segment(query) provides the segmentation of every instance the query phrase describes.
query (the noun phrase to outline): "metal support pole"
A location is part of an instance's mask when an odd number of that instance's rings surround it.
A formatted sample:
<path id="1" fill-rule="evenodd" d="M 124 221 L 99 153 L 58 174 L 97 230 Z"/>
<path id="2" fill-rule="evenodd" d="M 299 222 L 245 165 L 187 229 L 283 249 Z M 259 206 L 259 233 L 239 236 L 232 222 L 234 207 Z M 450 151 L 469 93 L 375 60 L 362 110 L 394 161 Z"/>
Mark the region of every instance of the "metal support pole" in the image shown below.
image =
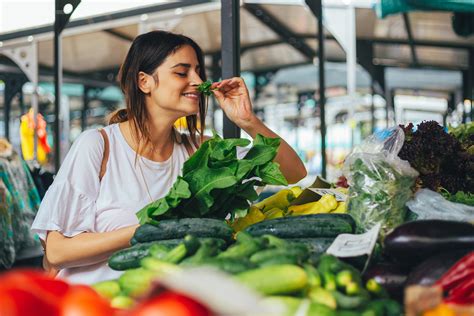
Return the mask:
<path id="1" fill-rule="evenodd" d="M 222 48 L 221 52 L 222 68 L 222 79 L 228 79 L 236 76 L 240 76 L 240 17 L 239 6 L 240 2 L 237 0 L 221 0 L 221 36 Z M 223 134 L 224 138 L 236 138 L 240 137 L 240 128 L 235 125 L 224 113 L 223 130 Z"/>
<path id="2" fill-rule="evenodd" d="M 89 104 L 90 100 L 89 95 L 90 87 L 86 86 L 84 86 L 83 97 L 83 108 L 81 112 L 81 130 L 83 131 L 86 129 L 87 125 L 87 112 L 89 108 Z"/>
<path id="3" fill-rule="evenodd" d="M 393 98 L 392 95 L 393 91 L 392 90 L 387 88 L 385 97 L 386 105 L 385 110 L 386 110 L 385 114 L 386 122 L 386 127 L 388 128 L 390 125 L 390 111 L 392 107 L 391 103 L 392 103 Z"/>
<path id="4" fill-rule="evenodd" d="M 469 54 L 469 68 L 468 73 L 469 71 L 468 88 L 468 98 L 470 102 L 470 118 L 471 122 L 474 121 L 474 110 L 473 106 L 474 90 L 474 49 L 470 49 Z"/>
<path id="5" fill-rule="evenodd" d="M 10 140 L 10 117 L 11 103 L 11 99 L 8 103 L 5 99 L 4 106 L 4 135 L 7 140 Z"/>
<path id="6" fill-rule="evenodd" d="M 54 163 L 56 172 L 58 171 L 61 163 L 60 124 L 61 93 L 62 79 L 62 66 L 61 33 L 66 26 L 72 14 L 82 0 L 55 0 L 55 12 L 54 35 L 54 82 L 55 92 L 54 115 Z"/>
<path id="7" fill-rule="evenodd" d="M 61 158 L 60 155 L 60 119 L 59 115 L 61 94 L 62 78 L 62 70 L 61 47 L 61 40 L 60 33 L 55 22 L 54 43 L 54 84 L 55 90 L 54 113 L 54 123 L 53 127 L 54 137 L 54 164 L 56 173 L 59 170 Z M 56 5 L 59 3 L 56 1 Z"/>
<path id="8" fill-rule="evenodd" d="M 326 144 L 326 129 L 325 106 L 326 101 L 325 90 L 325 71 L 324 42 L 323 19 L 322 0 L 316 0 L 317 13 L 318 27 L 318 53 L 319 61 L 318 59 L 319 67 L 319 97 L 320 119 L 321 145 L 321 150 L 322 176 L 324 179 L 327 175 L 327 167 Z"/>
<path id="9" fill-rule="evenodd" d="M 375 117 L 375 104 L 374 100 L 375 92 L 375 81 L 372 75 L 371 80 L 371 105 L 370 109 L 371 117 L 371 133 L 373 134 L 375 131 L 376 120 Z"/>

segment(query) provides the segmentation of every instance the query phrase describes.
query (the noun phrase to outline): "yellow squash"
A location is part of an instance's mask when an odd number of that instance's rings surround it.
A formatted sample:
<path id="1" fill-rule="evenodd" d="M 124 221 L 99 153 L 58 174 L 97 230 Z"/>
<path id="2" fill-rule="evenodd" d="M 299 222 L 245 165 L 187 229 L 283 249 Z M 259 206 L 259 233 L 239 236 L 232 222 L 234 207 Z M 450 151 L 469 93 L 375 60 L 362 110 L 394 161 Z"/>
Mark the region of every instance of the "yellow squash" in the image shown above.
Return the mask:
<path id="1" fill-rule="evenodd" d="M 288 207 L 288 211 L 292 216 L 305 215 L 325 213 L 328 213 L 335 209 L 338 205 L 336 200 L 334 196 L 330 194 L 324 194 L 320 200 L 300 205 L 296 205 Z"/>

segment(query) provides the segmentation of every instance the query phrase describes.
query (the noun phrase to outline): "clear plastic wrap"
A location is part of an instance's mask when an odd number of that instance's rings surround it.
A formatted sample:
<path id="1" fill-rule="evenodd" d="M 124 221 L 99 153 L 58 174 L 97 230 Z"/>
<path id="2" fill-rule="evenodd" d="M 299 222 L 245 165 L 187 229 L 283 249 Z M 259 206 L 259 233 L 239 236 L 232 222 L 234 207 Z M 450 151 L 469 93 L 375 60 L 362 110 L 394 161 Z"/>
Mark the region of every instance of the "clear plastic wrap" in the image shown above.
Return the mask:
<path id="1" fill-rule="evenodd" d="M 407 202 L 407 205 L 411 211 L 417 215 L 417 219 L 421 220 L 424 219 L 437 219 L 444 220 L 467 221 L 474 222 L 474 207 L 459 203 L 454 203 L 447 200 L 440 194 L 428 189 L 421 189 L 415 194 L 414 198 Z"/>
<path id="2" fill-rule="evenodd" d="M 388 231 L 404 222 L 406 211 L 405 203 L 412 197 L 412 188 L 419 173 L 411 167 L 408 162 L 400 159 L 397 154 L 403 146 L 404 138 L 404 132 L 399 126 L 376 133 L 369 137 L 360 145 L 354 148 L 345 160 L 343 172 L 349 183 L 348 211 L 356 221 L 358 233 L 366 232 L 377 224 L 381 222 L 381 238 L 385 236 Z"/>

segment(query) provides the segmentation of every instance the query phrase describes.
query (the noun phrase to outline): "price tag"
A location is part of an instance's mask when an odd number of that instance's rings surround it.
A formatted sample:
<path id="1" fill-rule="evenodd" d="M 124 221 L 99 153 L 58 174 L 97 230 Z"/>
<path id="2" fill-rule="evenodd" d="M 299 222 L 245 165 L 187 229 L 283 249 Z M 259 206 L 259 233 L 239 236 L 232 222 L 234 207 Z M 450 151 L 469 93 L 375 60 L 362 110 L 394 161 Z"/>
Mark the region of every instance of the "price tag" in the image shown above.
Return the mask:
<path id="1" fill-rule="evenodd" d="M 307 188 L 310 190 L 320 195 L 331 194 L 335 196 L 337 202 L 342 202 L 346 201 L 347 197 L 347 195 L 335 189 L 316 188 Z"/>
<path id="2" fill-rule="evenodd" d="M 326 252 L 337 257 L 354 257 L 358 256 L 367 255 L 370 257 L 376 243 L 381 226 L 381 224 L 379 223 L 367 232 L 363 234 L 342 234 L 338 236 L 327 250 Z"/>

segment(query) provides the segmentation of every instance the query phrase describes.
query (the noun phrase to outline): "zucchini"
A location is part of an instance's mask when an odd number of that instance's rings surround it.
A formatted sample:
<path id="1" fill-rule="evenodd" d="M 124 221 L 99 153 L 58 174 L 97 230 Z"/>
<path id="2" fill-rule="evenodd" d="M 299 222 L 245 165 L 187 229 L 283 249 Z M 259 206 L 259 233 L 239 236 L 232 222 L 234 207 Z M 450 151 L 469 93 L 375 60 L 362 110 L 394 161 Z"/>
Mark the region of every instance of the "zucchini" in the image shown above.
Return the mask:
<path id="1" fill-rule="evenodd" d="M 214 239 L 210 240 L 202 241 L 200 246 L 194 255 L 186 258 L 179 264 L 186 265 L 193 265 L 198 264 L 207 259 L 208 258 L 216 256 L 219 251 L 219 246 L 215 240 L 216 239 Z"/>
<path id="2" fill-rule="evenodd" d="M 335 237 L 340 234 L 347 233 L 353 233 L 355 228 L 355 223 L 351 216 L 347 214 L 315 214 L 309 215 L 279 218 L 265 221 L 254 224 L 246 228 L 245 231 L 254 236 L 261 236 L 267 234 L 272 234 L 281 238 L 303 238 L 326 237 Z"/>
<path id="3" fill-rule="evenodd" d="M 236 258 L 220 258 L 214 257 L 216 258 L 210 258 L 199 263 L 199 265 L 204 266 L 212 267 L 220 270 L 227 273 L 232 274 L 238 274 L 249 270 L 255 268 L 255 266 L 247 260 L 244 260 Z"/>
<path id="4" fill-rule="evenodd" d="M 237 242 L 228 248 L 217 256 L 219 258 L 247 258 L 260 250 L 264 247 L 267 240 L 262 238 L 255 238 L 247 233 L 243 232 L 239 232 L 236 236 Z"/>
<path id="5" fill-rule="evenodd" d="M 303 247 L 299 247 L 268 249 L 261 250 L 255 253 L 250 257 L 250 261 L 258 265 L 269 260 L 274 259 L 281 257 L 292 257 L 296 258 L 297 262 L 302 262 L 308 258 L 308 249 L 304 246 Z"/>
<path id="6" fill-rule="evenodd" d="M 237 280 L 247 286 L 265 295 L 274 295 L 291 293 L 303 290 L 308 285 L 308 278 L 306 272 L 300 267 L 293 265 L 286 265 L 278 265 L 263 267 L 243 272 L 236 276 Z"/>
<path id="7" fill-rule="evenodd" d="M 338 308 L 345 309 L 355 309 L 360 308 L 364 306 L 369 302 L 370 298 L 370 296 L 367 292 L 363 291 L 359 295 L 355 296 L 349 296 L 341 293 L 337 291 L 331 291 L 332 294 L 336 301 L 337 305 Z"/>
<path id="8" fill-rule="evenodd" d="M 308 248 L 310 255 L 321 254 L 325 253 L 326 251 L 333 242 L 335 238 L 331 237 L 320 237 L 318 238 L 290 238 L 284 239 L 288 242 L 294 243 L 301 244 L 305 245 Z"/>
<path id="9" fill-rule="evenodd" d="M 150 247 L 155 243 L 151 242 L 149 243 L 137 244 L 131 247 L 115 252 L 108 260 L 108 264 L 111 269 L 121 271 L 140 267 L 140 260 L 145 257 L 149 255 Z"/>
<path id="10" fill-rule="evenodd" d="M 325 305 L 313 302 L 311 302 L 307 315 L 329 316 L 337 316 L 337 315 L 336 311 Z"/>
<path id="11" fill-rule="evenodd" d="M 121 289 L 124 294 L 128 296 L 136 298 L 139 297 L 147 292 L 153 280 L 156 276 L 155 272 L 141 268 L 131 269 L 126 271 L 119 277 L 118 281 Z"/>
<path id="12" fill-rule="evenodd" d="M 181 219 L 160 220 L 156 225 L 145 224 L 138 227 L 133 237 L 139 242 L 147 242 L 159 240 L 182 238 L 188 235 L 193 235 L 196 237 L 211 237 L 223 239 L 227 241 L 232 239 L 232 229 L 222 220 L 206 218 L 185 218 Z"/>
<path id="13" fill-rule="evenodd" d="M 160 246 L 165 246 L 168 248 L 173 248 L 184 242 L 184 239 L 170 239 L 168 240 L 164 240 L 144 243 L 140 243 L 136 244 L 131 247 L 115 252 L 109 259 L 108 264 L 111 269 L 121 271 L 140 267 L 140 260 L 144 258 L 149 255 L 152 255 L 151 250 L 152 245 L 158 245 L 159 248 L 163 248 Z M 205 238 L 198 238 L 199 242 L 203 242 L 207 240 L 214 240 L 217 244 L 220 249 L 224 248 L 226 246 L 226 242 L 224 240 L 217 238 L 203 237 Z M 159 258 L 164 260 L 164 257 Z"/>

